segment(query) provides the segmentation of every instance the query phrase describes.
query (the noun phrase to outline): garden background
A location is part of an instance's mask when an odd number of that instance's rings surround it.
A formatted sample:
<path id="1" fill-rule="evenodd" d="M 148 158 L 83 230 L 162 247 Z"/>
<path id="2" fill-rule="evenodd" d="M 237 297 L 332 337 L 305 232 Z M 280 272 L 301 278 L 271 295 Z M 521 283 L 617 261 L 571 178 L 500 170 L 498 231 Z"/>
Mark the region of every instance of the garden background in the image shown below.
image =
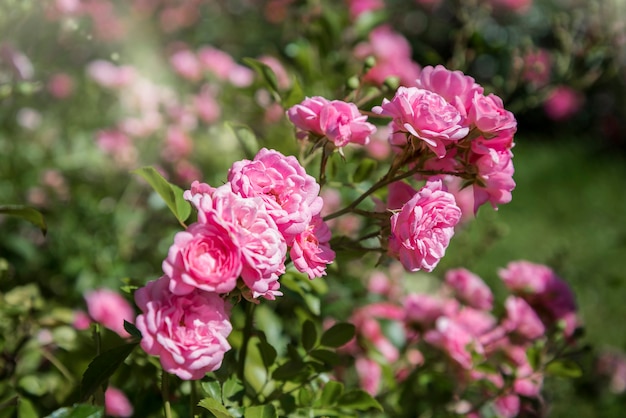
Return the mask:
<path id="1" fill-rule="evenodd" d="M 300 98 L 317 95 L 340 99 L 371 56 L 381 62 L 386 48 L 408 51 L 413 66 L 442 65 L 463 71 L 500 96 L 519 121 L 514 156 L 516 186 L 512 202 L 494 210 L 486 207 L 454 237 L 445 257 L 432 274 L 418 273 L 405 277 L 419 287 L 439 281 L 446 269 L 462 266 L 480 275 L 501 297 L 504 290 L 495 273 L 510 261 L 524 259 L 550 266 L 573 287 L 590 350 L 576 360 L 585 372 L 575 380 L 556 378 L 546 382 L 546 398 L 554 417 L 620 417 L 626 407 L 626 303 L 626 123 L 626 2 L 619 0 L 469 0 L 412 1 L 174 0 L 0 0 L 0 205 L 26 205 L 43 213 L 47 232 L 17 216 L 0 216 L 0 403 L 20 397 L 22 416 L 37 416 L 74 403 L 81 376 L 94 355 L 91 334 L 73 327 L 75 311 L 86 309 L 84 293 L 97 288 L 128 289 L 159 277 L 161 263 L 179 226 L 163 202 L 132 169 L 155 165 L 168 180 L 186 190 L 195 178 L 219 186 L 233 161 L 250 156 L 239 141 L 252 131 L 262 146 L 298 155 L 299 146 L 288 121 L 255 63 L 264 62 L 276 72 L 277 90 Z M 113 380 L 138 404 L 151 401 L 141 390 L 148 375 L 146 364 L 132 378 L 125 369 Z M 358 295 L 355 284 L 334 276 L 332 266 L 326 281 L 330 297 L 322 309 L 332 313 L 342 312 L 332 295 Z M 347 159 L 332 159 L 339 173 L 353 173 L 361 159 L 377 155 L 377 140 L 367 149 L 346 148 Z M 404 39 L 377 49 L 370 33 L 385 24 Z M 618 377 L 597 366 L 606 352 L 621 360 Z M 120 338 L 105 334 L 105 346 L 114 347 Z M 0 417 L 15 416 L 17 406 L 0 411 Z M 402 83 L 402 73 L 388 83 Z M 371 269 L 374 260 L 363 261 Z"/>

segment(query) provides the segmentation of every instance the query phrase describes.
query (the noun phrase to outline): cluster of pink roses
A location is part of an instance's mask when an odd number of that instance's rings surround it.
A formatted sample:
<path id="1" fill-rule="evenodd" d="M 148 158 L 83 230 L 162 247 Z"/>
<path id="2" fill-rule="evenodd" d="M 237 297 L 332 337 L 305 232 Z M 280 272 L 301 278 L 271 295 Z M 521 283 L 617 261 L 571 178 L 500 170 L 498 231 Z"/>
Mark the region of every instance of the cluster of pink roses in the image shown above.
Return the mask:
<path id="1" fill-rule="evenodd" d="M 224 353 L 230 349 L 227 338 L 233 328 L 229 320 L 230 305 L 224 298 L 237 290 L 247 299 L 254 301 L 259 298 L 272 299 L 281 295 L 278 279 L 285 271 L 285 264 L 288 252 L 295 268 L 312 278 L 326 275 L 326 266 L 334 260 L 335 255 L 329 245 L 330 231 L 319 215 L 324 201 L 319 195 L 320 187 L 312 176 L 308 175 L 294 156 L 285 156 L 275 150 L 261 149 L 254 159 L 235 162 L 229 171 L 228 182 L 217 188 L 196 181 L 183 195 L 198 210 L 198 220 L 176 235 L 163 264 L 164 276 L 136 291 L 135 300 L 142 312 L 137 318 L 136 326 L 142 333 L 141 347 L 148 353 L 159 356 L 164 369 L 184 379 L 198 379 L 220 366 Z"/>
<path id="2" fill-rule="evenodd" d="M 392 365 L 392 372 L 398 381 L 406 380 L 413 369 L 425 366 L 424 357 L 433 351 L 443 353 L 447 359 L 451 379 L 455 380 L 455 394 L 450 406 L 458 413 L 473 417 L 480 417 L 477 406 L 491 399 L 499 417 L 515 417 L 520 411 L 535 407 L 532 400 L 540 400 L 544 374 L 543 368 L 552 358 L 553 353 L 544 352 L 539 362 L 533 362 L 527 351 L 556 332 L 570 340 L 577 325 L 576 310 L 573 294 L 565 282 L 548 267 L 524 261 L 516 261 L 499 271 L 499 275 L 512 294 L 505 299 L 503 317 L 497 318 L 492 291 L 478 276 L 465 269 L 459 268 L 446 272 L 444 283 L 437 294 L 423 294 L 413 293 L 403 296 L 395 283 L 378 273 L 370 286 L 370 291 L 384 295 L 387 300 L 364 306 L 354 311 L 353 322 L 357 328 L 357 338 L 345 349 L 356 357 L 357 372 L 363 388 L 374 395 L 380 390 L 383 373 L 382 366 L 375 359 L 383 359 L 383 364 Z M 405 338 L 401 345 L 385 333 L 380 321 L 397 323 Z"/>

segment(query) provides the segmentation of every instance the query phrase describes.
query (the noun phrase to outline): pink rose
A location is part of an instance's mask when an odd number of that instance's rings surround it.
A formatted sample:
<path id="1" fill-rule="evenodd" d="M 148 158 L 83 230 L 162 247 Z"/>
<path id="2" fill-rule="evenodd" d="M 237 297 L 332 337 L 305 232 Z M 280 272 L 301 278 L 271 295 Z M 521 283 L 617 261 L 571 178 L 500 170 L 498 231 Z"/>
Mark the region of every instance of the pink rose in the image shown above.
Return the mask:
<path id="1" fill-rule="evenodd" d="M 545 334 L 545 328 L 541 320 L 537 314 L 528 303 L 521 298 L 513 296 L 509 296 L 505 301 L 505 305 L 507 316 L 503 325 L 506 330 L 519 336 L 529 340 L 534 340 L 539 338 Z"/>
<path id="2" fill-rule="evenodd" d="M 508 289 L 514 293 L 523 295 L 528 294 L 537 294 L 545 292 L 554 273 L 549 267 L 542 265 L 522 260 L 518 261 L 510 262 L 505 269 L 499 269 L 498 274 Z"/>
<path id="3" fill-rule="evenodd" d="M 509 150 L 498 152 L 493 150 L 486 154 L 474 154 L 471 158 L 478 172 L 477 176 L 480 182 L 473 184 L 474 194 L 474 213 L 483 203 L 490 202 L 493 208 L 497 210 L 497 205 L 508 203 L 512 200 L 512 191 L 515 187 L 515 181 L 513 180 L 514 168 L 512 161 L 513 153 Z"/>
<path id="4" fill-rule="evenodd" d="M 469 306 L 478 309 L 491 310 L 493 306 L 493 295 L 490 289 L 481 278 L 467 270 L 462 268 L 447 271 L 445 277 L 445 281 L 448 286 L 453 289 L 458 299 Z"/>
<path id="5" fill-rule="evenodd" d="M 496 328 L 496 320 L 490 312 L 473 308 L 468 306 L 465 306 L 452 316 L 448 316 L 456 323 L 461 326 L 480 341 L 481 341 L 481 337 L 485 336 Z"/>
<path id="6" fill-rule="evenodd" d="M 108 386 L 105 392 L 105 411 L 107 416 L 118 417 L 132 417 L 134 410 L 124 392 L 112 386 Z"/>
<path id="7" fill-rule="evenodd" d="M 233 193 L 228 183 L 212 191 L 210 196 L 206 196 L 198 203 L 199 217 L 200 222 L 219 223 L 232 230 L 232 237 L 237 247 L 241 250 L 242 262 L 241 278 L 252 291 L 254 299 L 261 296 L 270 299 L 281 295 L 277 281 L 279 276 L 285 272 L 285 261 L 287 249 L 286 242 L 266 208 L 262 198 L 254 197 L 245 198 Z"/>
<path id="8" fill-rule="evenodd" d="M 65 99 L 71 96 L 74 91 L 74 82 L 73 78 L 69 75 L 65 73 L 56 73 L 50 77 L 47 84 L 47 88 L 52 96 L 58 99 Z"/>
<path id="9" fill-rule="evenodd" d="M 415 80 L 420 74 L 421 67 L 412 60 L 412 52 L 410 44 L 403 35 L 395 31 L 388 25 L 381 25 L 371 31 L 369 35 L 368 42 L 357 45 L 354 51 L 355 56 L 359 59 L 364 59 L 372 55 L 375 59 L 375 65 L 363 76 L 363 81 L 379 85 L 384 84 L 387 79 L 391 77 L 397 77 L 401 84 L 407 86 L 415 84 Z"/>
<path id="10" fill-rule="evenodd" d="M 532 5 L 533 0 L 490 0 L 491 3 L 495 8 L 507 11 L 510 11 L 518 13 L 524 13 L 528 11 Z"/>
<path id="11" fill-rule="evenodd" d="M 290 256 L 297 270 L 306 273 L 310 279 L 326 275 L 326 266 L 334 260 L 335 254 L 328 244 L 331 238 L 331 231 L 321 217 L 315 216 L 305 231 L 295 237 L 290 250 Z"/>
<path id="12" fill-rule="evenodd" d="M 307 98 L 300 104 L 294 106 L 287 110 L 287 115 L 290 120 L 299 130 L 298 137 L 302 138 L 311 133 L 318 136 L 325 136 L 338 147 L 342 147 L 350 143 L 354 143 L 364 145 L 369 143 L 370 135 L 376 130 L 375 126 L 367 122 L 367 116 L 361 114 L 355 104 L 337 100 L 329 101 L 322 97 Z"/>
<path id="13" fill-rule="evenodd" d="M 137 318 L 136 325 L 142 334 L 141 347 L 146 353 L 159 357 L 164 370 L 175 375 L 184 380 L 199 380 L 208 372 L 216 370 L 220 367 L 224 355 L 230 348 L 227 338 L 232 329 L 229 317 L 230 306 L 215 293 L 194 290 L 186 295 L 175 295 L 169 291 L 170 286 L 168 277 L 163 275 L 160 279 L 148 282 L 145 287 L 138 289 L 135 293 L 135 300 L 142 313 Z"/>
<path id="14" fill-rule="evenodd" d="M 117 89 L 125 87 L 131 84 L 137 77 L 136 71 L 133 67 L 127 66 L 118 66 L 108 61 L 102 60 L 97 60 L 90 63 L 87 67 L 87 73 L 95 82 L 104 87 L 108 88 Z"/>
<path id="15" fill-rule="evenodd" d="M 464 119 L 466 117 L 471 106 L 476 92 L 483 94 L 483 88 L 475 82 L 473 78 L 464 74 L 460 71 L 455 71 L 449 70 L 440 64 L 435 67 L 429 66 L 423 68 L 416 82 L 417 87 L 436 93 L 441 96 L 449 103 L 456 107 Z"/>
<path id="16" fill-rule="evenodd" d="M 94 321 L 115 332 L 122 337 L 127 337 L 131 336 L 124 330 L 124 320 L 133 323 L 135 315 L 134 311 L 129 302 L 116 292 L 108 289 L 99 289 L 86 293 L 84 297 L 86 301 L 89 315 Z"/>
<path id="17" fill-rule="evenodd" d="M 170 57 L 170 64 L 177 74 L 186 79 L 192 81 L 198 81 L 202 76 L 202 67 L 195 53 L 187 49 L 183 49 L 173 53 Z"/>
<path id="18" fill-rule="evenodd" d="M 465 137 L 469 132 L 469 127 L 462 125 L 463 117 L 455 107 L 450 104 L 441 96 L 430 91 L 412 87 L 399 87 L 391 101 L 384 99 L 382 105 L 374 107 L 372 112 L 391 117 L 392 130 L 394 134 L 390 140 L 393 145 L 404 145 L 407 141 L 407 135 L 421 141 L 441 159 L 446 155 L 446 145 L 456 142 Z"/>
<path id="19" fill-rule="evenodd" d="M 245 197 L 261 197 L 270 215 L 274 220 L 289 246 L 292 242 L 295 236 L 305 231 L 310 223 L 313 216 L 320 213 L 323 203 L 322 199 L 318 196 L 320 187 L 312 176 L 308 175 L 305 170 L 294 156 L 286 156 L 276 151 L 263 148 L 257 154 L 253 160 L 244 160 L 234 163 L 229 171 L 228 180 L 231 184 L 233 192 Z"/>
<path id="20" fill-rule="evenodd" d="M 581 110 L 584 102 L 584 96 L 580 93 L 567 86 L 558 86 L 548 96 L 544 103 L 544 111 L 549 118 L 555 121 L 563 121 L 569 119 Z"/>
<path id="21" fill-rule="evenodd" d="M 80 330 L 84 330 L 88 329 L 91 325 L 91 319 L 88 314 L 83 311 L 79 310 L 73 313 L 72 325 L 75 329 Z"/>
<path id="22" fill-rule="evenodd" d="M 459 308 L 458 302 L 451 300 L 446 300 L 425 294 L 412 294 L 407 295 L 403 302 L 406 318 L 404 319 L 410 323 L 417 324 L 423 328 L 430 328 L 440 316 L 452 316 L 456 314 Z"/>
<path id="23" fill-rule="evenodd" d="M 350 15 L 353 20 L 358 18 L 362 14 L 367 12 L 371 12 L 385 8 L 384 0 L 347 0 L 348 4 Z"/>
<path id="24" fill-rule="evenodd" d="M 377 395 L 380 388 L 380 384 L 382 379 L 382 367 L 375 361 L 366 357 L 358 357 L 355 362 L 356 371 L 359 378 L 361 388 L 373 396 Z"/>
<path id="25" fill-rule="evenodd" d="M 493 94 L 486 96 L 476 91 L 469 112 L 468 118 L 470 123 L 475 125 L 477 129 L 487 136 L 488 139 L 492 137 L 497 136 L 512 138 L 516 130 L 517 123 L 513 114 L 505 109 L 501 98 Z"/>
<path id="26" fill-rule="evenodd" d="M 177 233 L 162 266 L 164 273 L 171 278 L 170 284 L 172 292 L 179 295 L 190 293 L 196 288 L 210 292 L 227 293 L 233 290 L 236 286 L 237 279 L 242 272 L 241 250 L 234 241 L 232 228 L 228 228 L 218 223 L 194 223 L 186 230 Z"/>
<path id="27" fill-rule="evenodd" d="M 502 395 L 495 399 L 494 404 L 494 408 L 496 411 L 498 417 L 505 418 L 510 418 L 517 417 L 520 409 L 520 398 L 516 395 L 510 394 L 508 395 Z"/>
<path id="28" fill-rule="evenodd" d="M 205 87 L 200 92 L 200 93 L 193 98 L 193 102 L 196 113 L 202 121 L 208 124 L 216 122 L 219 118 L 221 114 L 221 109 L 210 89 Z"/>
<path id="29" fill-rule="evenodd" d="M 524 68 L 522 76 L 523 79 L 535 87 L 542 87 L 548 84 L 550 80 L 550 75 L 552 64 L 552 58 L 549 52 L 544 49 L 538 49 L 534 51 L 530 51 L 523 56 L 524 64 Z"/>
<path id="30" fill-rule="evenodd" d="M 451 238 L 454 234 L 454 227 L 460 220 L 461 212 L 455 202 L 453 195 L 443 190 L 441 181 L 429 181 L 415 196 L 404 205 L 400 211 L 393 214 L 390 220 L 391 224 L 391 234 L 389 238 L 389 251 L 391 255 L 398 258 L 407 270 L 413 271 L 424 270 L 429 272 L 433 270 L 444 255 Z"/>
<path id="31" fill-rule="evenodd" d="M 482 348 L 471 333 L 462 326 L 451 319 L 447 317 L 440 317 L 435 324 L 435 329 L 429 331 L 425 333 L 424 340 L 428 343 L 442 350 L 453 360 L 464 369 L 471 369 L 473 366 L 472 352 L 482 353 Z"/>

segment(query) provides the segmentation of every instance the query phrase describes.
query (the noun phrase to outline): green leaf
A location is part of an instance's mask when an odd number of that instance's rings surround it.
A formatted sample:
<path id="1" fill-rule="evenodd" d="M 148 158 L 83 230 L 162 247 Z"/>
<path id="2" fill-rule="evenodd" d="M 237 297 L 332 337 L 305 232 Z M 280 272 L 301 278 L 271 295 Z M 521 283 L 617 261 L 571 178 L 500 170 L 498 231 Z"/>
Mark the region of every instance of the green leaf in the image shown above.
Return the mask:
<path id="1" fill-rule="evenodd" d="M 71 407 L 67 407 L 61 408 L 55 411 L 51 414 L 46 417 L 48 418 L 100 418 L 104 417 L 103 407 L 99 406 L 84 404 L 76 404 Z"/>
<path id="2" fill-rule="evenodd" d="M 136 337 L 140 339 L 142 338 L 142 336 L 141 332 L 137 329 L 135 325 L 125 320 L 124 321 L 124 329 L 132 336 Z"/>
<path id="3" fill-rule="evenodd" d="M 23 418 L 37 418 L 40 416 L 31 401 L 23 397 L 19 399 L 18 408 L 18 417 Z"/>
<path id="4" fill-rule="evenodd" d="M 5 214 L 13 216 L 19 217 L 33 224 L 38 227 L 42 232 L 44 236 L 47 232 L 47 227 L 43 216 L 40 212 L 33 208 L 21 205 L 0 205 L 0 214 Z"/>
<path id="5" fill-rule="evenodd" d="M 261 331 L 258 332 L 259 342 L 257 343 L 257 347 L 261 356 L 264 365 L 266 369 L 273 365 L 277 356 L 277 351 L 272 345 L 268 343 L 265 334 Z"/>
<path id="6" fill-rule="evenodd" d="M 353 337 L 355 333 L 355 329 L 354 325 L 347 323 L 338 323 L 333 326 L 324 332 L 321 338 L 321 344 L 325 346 L 337 348 L 345 344 L 350 341 Z"/>
<path id="7" fill-rule="evenodd" d="M 328 350 L 324 349 L 316 349 L 318 350 L 313 350 L 309 353 L 311 357 L 324 363 L 332 366 L 340 364 L 340 359 L 337 353 L 333 351 Z"/>
<path id="8" fill-rule="evenodd" d="M 96 357 L 88 366 L 82 378 L 80 392 L 81 390 L 81 401 L 85 401 L 111 376 L 130 354 L 139 343 L 130 343 L 112 349 L 105 352 Z"/>
<path id="9" fill-rule="evenodd" d="M 246 125 L 240 123 L 232 122 L 227 122 L 225 125 L 231 130 L 236 137 L 241 146 L 243 151 L 246 158 L 252 160 L 256 155 L 261 147 L 258 142 L 257 138 L 253 131 Z"/>
<path id="10" fill-rule="evenodd" d="M 569 360 L 556 360 L 547 364 L 546 368 L 545 370 L 547 374 L 559 377 L 570 378 L 577 378 L 582 376 L 582 370 L 579 364 L 573 361 Z"/>
<path id="11" fill-rule="evenodd" d="M 382 412 L 383 409 L 379 402 L 368 393 L 362 390 L 358 389 L 346 393 L 339 397 L 337 404 L 348 409 L 364 411 L 373 408 L 378 410 Z"/>
<path id="12" fill-rule="evenodd" d="M 359 164 L 353 176 L 353 180 L 355 183 L 359 183 L 367 179 L 377 167 L 377 163 L 374 159 L 364 158 Z"/>
<path id="13" fill-rule="evenodd" d="M 324 386 L 321 396 L 321 405 L 328 407 L 333 406 L 341 396 L 344 390 L 344 386 L 341 382 L 330 380 Z"/>
<path id="14" fill-rule="evenodd" d="M 273 70 L 266 64 L 258 60 L 251 58 L 243 58 L 243 62 L 252 68 L 261 78 L 268 89 L 274 96 L 277 101 L 280 101 L 280 94 L 278 86 L 277 78 Z"/>
<path id="15" fill-rule="evenodd" d="M 222 399 L 222 390 L 220 382 L 216 380 L 203 382 L 202 381 L 201 386 L 202 388 L 208 396 L 215 399 L 220 400 Z"/>
<path id="16" fill-rule="evenodd" d="M 298 79 L 294 78 L 293 81 L 292 86 L 288 93 L 283 97 L 283 105 L 285 109 L 289 108 L 295 105 L 301 103 L 305 99 L 305 95 L 300 83 L 299 83 Z"/>
<path id="17" fill-rule="evenodd" d="M 307 352 L 311 350 L 317 341 L 317 331 L 315 326 L 313 322 L 307 319 L 303 324 L 302 328 L 302 332 L 301 339 L 303 347 Z"/>
<path id="18" fill-rule="evenodd" d="M 49 389 L 43 380 L 39 376 L 33 375 L 27 375 L 19 378 L 18 386 L 25 391 L 33 395 L 38 396 L 43 396 Z"/>
<path id="19" fill-rule="evenodd" d="M 140 176 L 146 180 L 150 185 L 161 197 L 178 220 L 180 223 L 184 223 L 191 214 L 191 205 L 183 197 L 183 190 L 179 187 L 170 183 L 162 177 L 160 173 L 153 167 L 143 167 L 132 171 L 132 173 Z"/>
<path id="20" fill-rule="evenodd" d="M 290 360 L 285 363 L 274 370 L 272 374 L 272 379 L 282 381 L 289 380 L 293 378 L 299 374 L 304 368 L 305 364 L 300 361 L 292 361 Z"/>
<path id="21" fill-rule="evenodd" d="M 243 399 L 243 396 L 245 392 L 244 386 L 242 384 L 235 376 L 230 376 L 224 383 L 222 387 L 222 396 L 224 403 L 230 406 L 235 406 L 239 405 L 239 401 Z"/>
<path id="22" fill-rule="evenodd" d="M 275 407 L 270 404 L 266 404 L 268 405 L 263 405 L 247 407 L 244 412 L 244 418 L 275 418 L 278 416 Z"/>
<path id="23" fill-rule="evenodd" d="M 199 406 L 206 409 L 212 413 L 216 418 L 235 418 L 228 411 L 225 406 L 221 404 L 221 402 L 213 398 L 204 398 L 198 403 L 198 407 Z"/>
<path id="24" fill-rule="evenodd" d="M 298 400 L 299 404 L 303 406 L 307 406 L 312 405 L 314 397 L 311 389 L 307 387 L 302 387 L 298 392 Z"/>

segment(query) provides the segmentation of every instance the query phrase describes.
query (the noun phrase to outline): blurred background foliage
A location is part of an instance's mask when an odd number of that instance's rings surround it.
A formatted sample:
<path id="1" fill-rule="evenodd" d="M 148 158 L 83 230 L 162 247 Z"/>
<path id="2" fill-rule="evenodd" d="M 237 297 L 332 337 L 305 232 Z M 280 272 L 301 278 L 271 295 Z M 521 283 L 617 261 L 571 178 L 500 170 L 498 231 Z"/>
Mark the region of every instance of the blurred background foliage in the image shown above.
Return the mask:
<path id="1" fill-rule="evenodd" d="M 606 348 L 626 350 L 626 305 L 622 302 L 626 291 L 626 163 L 626 2 L 619 0 L 536 0 L 522 11 L 500 7 L 496 0 L 386 1 L 382 8 L 356 16 L 348 11 L 351 2 L 314 0 L 196 0 L 185 2 L 162 0 L 1 0 L 0 5 L 0 204 L 25 204 L 39 209 L 47 219 L 48 235 L 18 218 L 0 216 L 0 402 L 20 394 L 38 414 L 68 403 L 77 390 L 77 380 L 94 354 L 89 335 L 71 328 L 73 310 L 84 309 L 83 293 L 93 288 L 140 285 L 159 276 L 160 264 L 179 225 L 157 195 L 131 170 L 148 165 L 157 167 L 168 179 L 186 189 L 194 178 L 221 185 L 232 162 L 245 157 L 231 123 L 246 124 L 262 145 L 297 155 L 301 150 L 271 89 L 242 60 L 270 56 L 282 63 L 288 75 L 277 84 L 284 97 L 322 96 L 338 100 L 351 92 L 350 79 L 364 72 L 364 61 L 353 53 L 377 25 L 388 24 L 410 42 L 413 60 L 422 66 L 442 64 L 463 71 L 500 96 L 519 121 L 515 152 L 516 184 L 512 202 L 496 211 L 485 209 L 454 238 L 446 257 L 431 277 L 440 277 L 447 268 L 463 266 L 479 274 L 498 292 L 497 269 L 512 260 L 525 259 L 552 266 L 575 290 L 589 341 L 597 353 Z M 607 395 L 605 382 L 594 371 L 593 359 L 587 359 L 585 378 L 554 384 L 546 398 L 554 403 L 553 416 L 620 416 L 625 394 Z M 343 265 L 341 255 L 327 278 L 328 296 L 321 313 L 347 316 L 345 298 L 366 299 L 363 266 L 373 266 L 375 257 Z M 225 57 L 213 54 L 200 70 L 174 58 L 180 51 L 198 53 L 207 46 L 231 58 L 227 71 L 210 66 Z M 135 394 L 148 385 L 150 359 L 140 358 L 146 369 L 132 374 L 123 367 L 116 381 Z M 366 151 L 350 149 L 346 161 L 332 159 L 336 178 L 349 180 Z M 556 114 L 549 110 L 550 97 L 562 86 L 572 93 Z M 296 309 L 287 301 L 268 305 L 267 317 Z M 103 77 L 94 76 L 93 62 L 109 62 Z M 109 335 L 104 346 L 119 343 L 117 336 Z M 342 189 L 344 203 L 354 191 Z M 423 280 L 423 273 L 405 280 Z M 534 59 L 543 50 L 548 58 Z M 539 80 L 526 72 L 540 73 Z"/>

